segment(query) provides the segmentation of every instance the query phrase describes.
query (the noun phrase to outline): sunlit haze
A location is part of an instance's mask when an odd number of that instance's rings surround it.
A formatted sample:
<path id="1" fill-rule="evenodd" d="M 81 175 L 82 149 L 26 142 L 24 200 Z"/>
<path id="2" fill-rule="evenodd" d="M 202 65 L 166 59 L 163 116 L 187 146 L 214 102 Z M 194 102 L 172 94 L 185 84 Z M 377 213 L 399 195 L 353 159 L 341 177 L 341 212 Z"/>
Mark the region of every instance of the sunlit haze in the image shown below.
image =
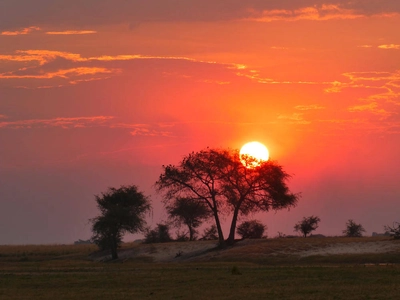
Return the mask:
<path id="1" fill-rule="evenodd" d="M 271 156 L 291 177 L 288 185 L 293 193 L 302 193 L 298 205 L 292 209 L 249 216 L 269 226 L 266 233 L 271 238 L 279 232 L 292 235 L 294 224 L 305 216 L 320 216 L 321 222 L 315 234 L 341 235 L 349 218 L 364 226 L 367 235 L 383 231 L 383 226 L 400 220 L 399 150 L 400 144 L 400 1 L 391 0 L 217 1 L 206 0 L 180 1 L 102 0 L 90 1 L 46 0 L 2 0 L 0 6 L 0 206 L 0 244 L 69 243 L 92 236 L 88 220 L 98 213 L 94 198 L 111 187 L 134 184 L 152 200 L 153 210 L 147 220 L 150 227 L 168 219 L 159 194 L 155 192 L 154 185 L 162 171 L 162 165 L 177 164 L 189 153 L 208 148 L 239 149 L 248 141 L 259 141 L 268 147 Z M 124 237 L 128 241 L 143 237 L 137 234 Z"/>

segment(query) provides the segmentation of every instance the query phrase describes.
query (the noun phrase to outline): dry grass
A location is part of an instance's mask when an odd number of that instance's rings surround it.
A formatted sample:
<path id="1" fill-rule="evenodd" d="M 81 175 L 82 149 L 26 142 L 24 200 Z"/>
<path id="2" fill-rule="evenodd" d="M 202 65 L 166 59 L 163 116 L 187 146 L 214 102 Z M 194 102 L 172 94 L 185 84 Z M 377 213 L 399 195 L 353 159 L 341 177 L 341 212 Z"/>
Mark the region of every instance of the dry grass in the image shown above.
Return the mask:
<path id="1" fill-rule="evenodd" d="M 400 292 L 400 267 L 399 262 L 400 252 L 396 251 L 370 254 L 314 256 L 299 258 L 298 252 L 325 248 L 340 244 L 378 243 L 399 242 L 383 238 L 372 238 L 350 239 L 345 238 L 305 239 L 292 239 L 247 240 L 225 250 L 213 250 L 195 257 L 171 259 L 180 263 L 154 263 L 141 261 L 142 256 L 122 259 L 114 263 L 97 262 L 89 259 L 88 254 L 95 250 L 95 245 L 9 246 L 0 246 L 0 299 L 190 299 L 360 299 L 397 299 Z M 185 243 L 170 243 L 159 245 L 124 245 L 122 251 L 136 251 L 140 248 L 152 249 L 154 253 L 169 248 L 183 247 Z M 390 265 L 364 264 L 365 261 L 381 262 L 386 260 Z M 195 243 L 186 245 L 194 247 Z"/>

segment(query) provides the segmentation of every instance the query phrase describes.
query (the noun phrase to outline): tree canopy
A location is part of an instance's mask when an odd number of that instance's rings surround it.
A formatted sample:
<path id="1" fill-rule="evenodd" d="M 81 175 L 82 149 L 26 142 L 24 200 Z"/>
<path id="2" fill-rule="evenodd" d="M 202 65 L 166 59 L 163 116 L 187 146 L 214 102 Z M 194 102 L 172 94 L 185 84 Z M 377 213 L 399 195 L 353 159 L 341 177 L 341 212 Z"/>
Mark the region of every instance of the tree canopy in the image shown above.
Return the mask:
<path id="1" fill-rule="evenodd" d="M 204 203 L 213 215 L 217 229 L 220 246 L 225 244 L 224 236 L 221 226 L 221 216 L 225 214 L 232 214 L 229 235 L 226 242 L 231 245 L 234 241 L 238 215 L 246 216 L 250 213 L 288 208 L 295 206 L 299 196 L 290 192 L 286 182 L 290 176 L 274 161 L 262 161 L 256 166 L 247 162 L 252 159 L 248 157 L 240 157 L 238 150 L 212 149 L 208 148 L 197 152 L 193 152 L 188 155 L 177 165 L 171 165 L 163 166 L 163 171 L 156 183 L 156 189 L 164 194 L 164 201 L 166 205 L 178 197 L 189 199 Z"/>
<path id="2" fill-rule="evenodd" d="M 123 234 L 127 232 L 132 233 L 141 232 L 145 230 L 145 214 L 151 209 L 151 205 L 149 199 L 133 185 L 128 186 L 122 186 L 118 189 L 114 188 L 110 188 L 99 196 L 95 196 L 98 207 L 100 211 L 100 215 L 90 220 L 92 224 L 92 230 L 93 232 L 92 241 L 98 245 L 103 250 L 107 249 L 111 251 L 112 259 L 118 259 L 117 249 L 122 241 Z"/>
<path id="3" fill-rule="evenodd" d="M 365 231 L 364 227 L 360 224 L 355 223 L 352 219 L 351 219 L 347 221 L 345 230 L 343 230 L 343 234 L 348 237 L 361 237 L 363 232 L 365 232 Z"/>
<path id="4" fill-rule="evenodd" d="M 210 211 L 206 205 L 202 202 L 197 201 L 190 198 L 178 198 L 173 201 L 167 206 L 167 211 L 169 218 L 173 220 L 175 225 L 179 226 L 184 225 L 188 226 L 189 236 L 189 241 L 195 240 L 197 232 L 196 228 L 197 228 L 201 225 L 203 221 L 211 216 Z"/>
<path id="5" fill-rule="evenodd" d="M 318 225 L 321 220 L 320 219 L 318 216 L 312 216 L 308 217 L 305 217 L 294 226 L 294 230 L 297 232 L 301 232 L 305 238 L 309 233 L 310 233 L 318 228 Z"/>

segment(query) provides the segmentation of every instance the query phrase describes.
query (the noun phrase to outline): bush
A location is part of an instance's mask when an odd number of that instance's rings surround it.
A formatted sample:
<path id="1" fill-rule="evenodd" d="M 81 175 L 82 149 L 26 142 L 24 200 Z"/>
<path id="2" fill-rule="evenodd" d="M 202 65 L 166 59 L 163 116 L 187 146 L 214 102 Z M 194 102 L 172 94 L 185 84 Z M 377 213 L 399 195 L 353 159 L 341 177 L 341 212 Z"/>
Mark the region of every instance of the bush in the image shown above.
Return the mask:
<path id="1" fill-rule="evenodd" d="M 392 227 L 388 226 L 384 226 L 385 230 L 389 233 L 389 235 L 395 238 L 396 239 L 400 239 L 400 223 L 398 222 L 394 222 Z"/>
<path id="2" fill-rule="evenodd" d="M 144 243 L 161 243 L 168 242 L 172 241 L 172 239 L 169 232 L 169 226 L 165 224 L 157 224 L 156 228 L 152 230 L 148 230 L 145 236 L 145 240 Z"/>
<path id="3" fill-rule="evenodd" d="M 350 218 L 346 224 L 346 228 L 347 229 L 343 230 L 343 234 L 348 237 L 360 237 L 362 236 L 362 232 L 365 232 L 365 230 L 361 224 L 357 224 L 352 220 Z"/>
<path id="4" fill-rule="evenodd" d="M 213 225 L 210 227 L 205 229 L 202 237 L 201 240 L 217 240 L 218 238 L 217 229 L 215 225 Z"/>
<path id="5" fill-rule="evenodd" d="M 237 227 L 237 233 L 243 238 L 241 239 L 252 238 L 262 238 L 263 235 L 266 228 L 267 227 L 257 220 L 252 220 L 250 221 L 246 221 L 241 224 Z"/>

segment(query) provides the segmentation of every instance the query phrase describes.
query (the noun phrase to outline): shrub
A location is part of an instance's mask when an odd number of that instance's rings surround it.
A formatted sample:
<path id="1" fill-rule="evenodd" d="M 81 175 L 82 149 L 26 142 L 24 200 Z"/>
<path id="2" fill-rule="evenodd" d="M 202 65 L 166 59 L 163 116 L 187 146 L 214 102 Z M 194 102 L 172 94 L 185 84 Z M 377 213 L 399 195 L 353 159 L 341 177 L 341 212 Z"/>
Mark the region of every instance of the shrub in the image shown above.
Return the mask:
<path id="1" fill-rule="evenodd" d="M 252 238 L 262 238 L 263 235 L 266 228 L 267 227 L 257 220 L 252 220 L 250 221 L 246 221 L 239 225 L 237 229 L 237 233 L 243 238 L 241 239 Z"/>

